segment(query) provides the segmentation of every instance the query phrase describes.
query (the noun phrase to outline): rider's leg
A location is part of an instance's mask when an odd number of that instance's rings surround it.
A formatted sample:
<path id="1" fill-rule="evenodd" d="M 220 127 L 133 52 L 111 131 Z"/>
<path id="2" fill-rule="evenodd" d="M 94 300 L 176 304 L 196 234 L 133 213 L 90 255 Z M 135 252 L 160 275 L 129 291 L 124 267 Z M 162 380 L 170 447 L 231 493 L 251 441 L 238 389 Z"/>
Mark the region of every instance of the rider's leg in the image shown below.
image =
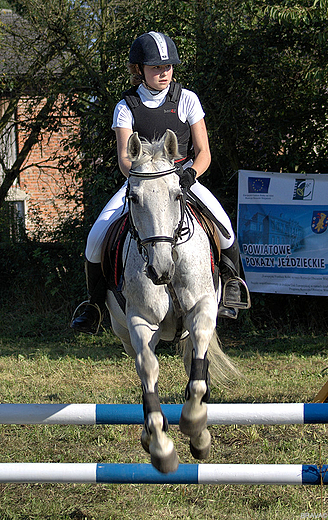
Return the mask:
<path id="1" fill-rule="evenodd" d="M 86 273 L 87 285 L 89 296 L 89 301 L 83 313 L 79 316 L 73 319 L 71 326 L 74 330 L 87 333 L 95 333 L 99 327 L 105 307 L 105 303 L 107 290 L 107 284 L 102 272 L 101 263 L 101 251 L 104 238 L 110 225 L 121 215 L 125 200 L 126 186 L 126 182 L 107 204 L 99 216 L 92 228 L 88 236 L 85 254 L 86 258 Z"/>
<path id="2" fill-rule="evenodd" d="M 109 201 L 100 214 L 89 233 L 86 246 L 85 255 L 88 260 L 93 263 L 101 263 L 101 255 L 102 245 L 109 227 L 122 213 L 125 201 L 126 189 L 127 181 L 114 196 Z"/>
<path id="3" fill-rule="evenodd" d="M 232 246 L 226 249 L 221 251 L 220 269 L 223 286 L 225 284 L 225 299 L 231 302 L 239 303 L 241 299 L 240 288 L 240 283 L 232 278 L 240 277 L 240 254 L 237 240 L 236 238 Z M 238 315 L 238 308 L 232 307 L 227 307 L 220 303 L 218 313 L 218 317 L 236 319 Z"/>
<path id="4" fill-rule="evenodd" d="M 221 249 L 227 249 L 233 245 L 235 237 L 231 222 L 229 217 L 222 207 L 220 203 L 209 190 L 198 181 L 190 188 L 193 193 L 200 199 L 216 218 L 226 229 L 230 235 L 230 238 L 227 238 L 220 235 Z"/>
<path id="5" fill-rule="evenodd" d="M 230 234 L 230 239 L 226 238 L 219 232 L 220 236 L 221 250 L 220 269 L 223 287 L 229 279 L 240 275 L 240 257 L 238 243 L 236 238 L 229 218 L 219 202 L 209 190 L 198 181 L 190 188 L 202 201 L 213 214 L 219 222 L 221 222 Z M 240 289 L 238 281 L 231 281 L 226 286 L 225 292 L 227 301 L 236 302 L 240 302 Z M 221 302 L 217 316 L 236 319 L 238 314 L 238 309 L 233 307 L 224 307 Z"/>

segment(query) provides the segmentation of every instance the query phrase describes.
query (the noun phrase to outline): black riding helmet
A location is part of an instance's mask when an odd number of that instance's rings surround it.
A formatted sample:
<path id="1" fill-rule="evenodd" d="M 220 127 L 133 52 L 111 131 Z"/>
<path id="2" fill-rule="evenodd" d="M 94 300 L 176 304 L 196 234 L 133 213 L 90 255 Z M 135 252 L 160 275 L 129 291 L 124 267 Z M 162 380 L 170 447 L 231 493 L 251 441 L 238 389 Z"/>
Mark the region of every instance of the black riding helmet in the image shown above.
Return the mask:
<path id="1" fill-rule="evenodd" d="M 181 63 L 178 54 L 177 49 L 171 38 L 164 34 L 151 31 L 153 32 L 146 33 L 138 37 L 133 43 L 130 50 L 129 59 L 130 63 L 141 65 L 156 66 L 168 64 L 172 65 Z"/>

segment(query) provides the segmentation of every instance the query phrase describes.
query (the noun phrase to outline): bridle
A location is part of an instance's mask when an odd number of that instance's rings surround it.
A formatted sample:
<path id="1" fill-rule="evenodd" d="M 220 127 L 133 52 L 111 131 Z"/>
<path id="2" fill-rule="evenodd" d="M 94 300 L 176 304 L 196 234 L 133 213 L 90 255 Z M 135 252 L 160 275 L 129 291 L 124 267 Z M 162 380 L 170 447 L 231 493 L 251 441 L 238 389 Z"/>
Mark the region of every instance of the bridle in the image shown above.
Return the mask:
<path id="1" fill-rule="evenodd" d="M 128 202 L 130 229 L 130 233 L 132 237 L 137 243 L 138 251 L 146 262 L 148 262 L 148 254 L 145 246 L 149 244 L 153 246 L 158 242 L 170 243 L 173 249 L 174 249 L 178 241 L 182 236 L 184 230 L 183 226 L 186 208 L 186 195 L 185 190 L 182 191 L 182 195 L 180 199 L 180 219 L 177 227 L 174 231 L 172 237 L 163 235 L 152 236 L 141 240 L 137 229 L 133 219 L 132 203 L 130 193 L 130 185 L 128 180 L 126 198 Z M 181 167 L 174 167 L 164 171 L 153 173 L 142 173 L 131 169 L 129 172 L 129 178 L 133 176 L 142 178 L 146 180 L 149 179 L 154 179 L 174 173 L 178 173 Z"/>

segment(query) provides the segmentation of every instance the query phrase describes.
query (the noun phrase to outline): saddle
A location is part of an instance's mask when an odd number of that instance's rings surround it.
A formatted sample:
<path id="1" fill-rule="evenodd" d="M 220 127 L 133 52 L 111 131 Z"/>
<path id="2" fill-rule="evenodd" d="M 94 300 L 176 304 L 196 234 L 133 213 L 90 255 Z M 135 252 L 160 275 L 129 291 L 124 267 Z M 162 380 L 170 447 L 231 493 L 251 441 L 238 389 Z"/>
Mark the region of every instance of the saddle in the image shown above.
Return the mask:
<path id="1" fill-rule="evenodd" d="M 112 223 L 107 232 L 103 242 L 101 258 L 102 269 L 109 288 L 113 293 L 124 314 L 126 302 L 122 293 L 123 275 L 123 268 L 122 255 L 124 243 L 129 229 L 129 219 L 128 214 L 124 214 Z M 214 285 L 216 290 L 219 283 L 219 264 L 221 253 L 220 240 L 217 226 L 211 219 L 202 212 L 200 208 L 188 201 L 187 206 L 190 212 L 202 227 L 208 236 L 211 248 L 211 265 Z"/>

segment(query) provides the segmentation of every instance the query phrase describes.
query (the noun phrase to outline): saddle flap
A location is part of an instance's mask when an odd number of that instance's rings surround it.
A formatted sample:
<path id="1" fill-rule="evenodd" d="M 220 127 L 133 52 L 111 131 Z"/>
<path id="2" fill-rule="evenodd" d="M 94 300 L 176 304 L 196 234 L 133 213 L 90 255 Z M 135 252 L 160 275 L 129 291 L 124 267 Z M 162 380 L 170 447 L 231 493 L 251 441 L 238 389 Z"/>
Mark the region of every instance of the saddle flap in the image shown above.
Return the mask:
<path id="1" fill-rule="evenodd" d="M 125 238 L 129 229 L 128 220 L 128 214 L 123 214 L 111 224 L 106 234 L 102 247 L 101 262 L 103 273 L 111 290 L 116 290 L 121 276 L 123 267 L 122 262 L 122 252 Z"/>

